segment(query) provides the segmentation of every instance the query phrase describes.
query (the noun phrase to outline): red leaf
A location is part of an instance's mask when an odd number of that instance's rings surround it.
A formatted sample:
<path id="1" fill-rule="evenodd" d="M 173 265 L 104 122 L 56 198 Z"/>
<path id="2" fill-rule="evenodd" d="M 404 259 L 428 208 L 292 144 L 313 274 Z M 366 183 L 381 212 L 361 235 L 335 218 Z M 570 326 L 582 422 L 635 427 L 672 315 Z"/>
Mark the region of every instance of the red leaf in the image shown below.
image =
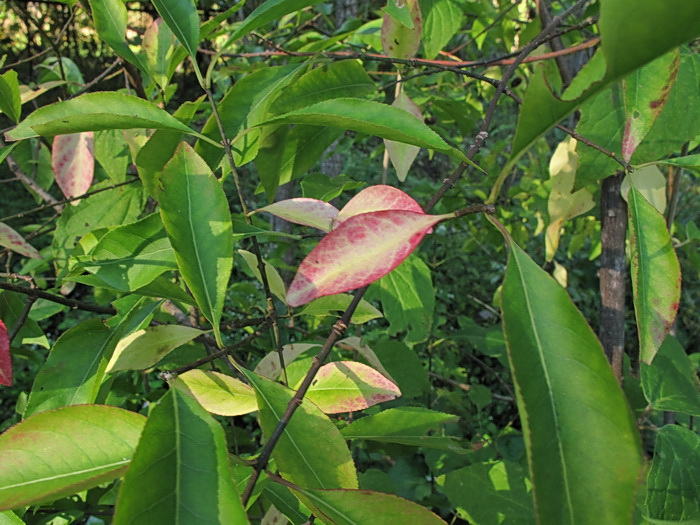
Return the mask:
<path id="1" fill-rule="evenodd" d="M 39 252 L 33 247 L 17 232 L 12 228 L 4 223 L 0 223 L 0 246 L 4 246 L 9 249 L 27 257 L 34 258 L 42 258 Z"/>
<path id="2" fill-rule="evenodd" d="M 436 216 L 406 210 L 383 210 L 352 216 L 323 239 L 302 262 L 287 294 L 287 303 L 291 306 L 300 306 L 320 297 L 352 290 L 368 284 L 382 277 L 398 266 L 415 248 L 432 226 L 442 220 L 454 217 L 454 213 Z"/>
<path id="3" fill-rule="evenodd" d="M 412 211 L 418 213 L 424 213 L 419 204 L 411 197 L 400 189 L 386 185 L 375 185 L 362 190 L 346 204 L 334 219 L 335 228 L 350 217 L 364 213 L 386 210 L 399 210 Z"/>
<path id="4" fill-rule="evenodd" d="M 59 135 L 54 138 L 52 149 L 52 167 L 57 182 L 64 195 L 69 198 L 81 195 L 87 192 L 93 180 L 94 168 L 94 132 L 83 132 L 66 135 Z M 78 201 L 71 203 L 77 205 Z"/>
<path id="5" fill-rule="evenodd" d="M 0 319 L 0 385 L 8 386 L 12 386 L 13 380 L 12 361 L 10 351 L 10 343 L 8 331 L 3 321 Z"/>

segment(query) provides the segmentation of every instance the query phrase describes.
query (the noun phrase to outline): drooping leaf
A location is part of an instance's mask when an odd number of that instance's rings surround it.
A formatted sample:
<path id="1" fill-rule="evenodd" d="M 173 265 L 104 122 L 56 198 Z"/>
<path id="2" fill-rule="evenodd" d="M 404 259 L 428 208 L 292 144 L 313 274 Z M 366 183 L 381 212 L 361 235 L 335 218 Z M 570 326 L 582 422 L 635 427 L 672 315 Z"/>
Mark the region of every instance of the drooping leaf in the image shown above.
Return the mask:
<path id="1" fill-rule="evenodd" d="M 16 123 L 20 121 L 22 103 L 20 95 L 19 86 L 17 78 L 17 73 L 13 70 L 8 70 L 0 76 L 0 111 L 4 113 L 9 118 Z"/>
<path id="2" fill-rule="evenodd" d="M 350 361 L 330 362 L 321 367 L 307 393 L 306 397 L 319 407 L 324 413 L 329 414 L 362 410 L 379 403 L 392 400 L 401 396 L 401 392 L 395 384 L 374 369 L 364 364 Z"/>
<path id="3" fill-rule="evenodd" d="M 362 190 L 355 195 L 340 211 L 335 219 L 333 228 L 353 216 L 370 212 L 388 210 L 399 210 L 412 211 L 418 213 L 424 213 L 419 204 L 411 197 L 400 189 L 386 185 L 373 185 Z"/>
<path id="4" fill-rule="evenodd" d="M 127 27 L 127 12 L 126 5 L 120 0 L 89 0 L 96 30 L 101 39 L 106 43 L 122 58 L 134 65 L 143 69 L 141 62 L 138 57 L 134 54 L 125 38 Z"/>
<path id="5" fill-rule="evenodd" d="M 499 525 L 503 524 L 520 525 L 528 525 L 536 523 L 532 499 L 531 488 L 526 480 L 526 473 L 519 463 L 504 461 L 492 463 L 477 463 L 452 471 L 437 480 L 452 504 L 456 506 L 462 517 L 481 525 Z"/>
<path id="6" fill-rule="evenodd" d="M 12 386 L 13 382 L 13 376 L 12 357 L 10 351 L 10 341 L 8 331 L 6 326 L 2 319 L 0 319 L 0 385 L 8 386 Z"/>
<path id="7" fill-rule="evenodd" d="M 164 90 L 167 86 L 174 70 L 171 65 L 176 42 L 175 36 L 163 19 L 159 17 L 146 29 L 143 36 L 142 49 L 144 51 L 149 72 L 154 81 Z"/>
<path id="8" fill-rule="evenodd" d="M 416 503 L 392 494 L 365 490 L 316 490 L 305 488 L 297 487 L 292 490 L 299 495 L 301 499 L 322 521 L 336 525 L 381 525 L 393 522 L 398 518 L 414 525 L 445 525 L 444 521 L 424 507 Z"/>
<path id="9" fill-rule="evenodd" d="M 601 5 L 599 26 L 601 37 L 601 48 L 596 66 L 599 71 L 591 75 L 591 69 L 583 68 L 579 74 L 582 80 L 575 80 L 561 98 L 556 98 L 542 74 L 535 75 L 525 95 L 510 159 L 515 159 L 540 136 L 587 99 L 643 65 L 700 35 L 700 27 L 693 22 L 700 16 L 700 5 L 679 0 L 671 0 L 662 4 L 652 0 L 619 0 Z M 624 25 L 632 30 L 622 34 L 618 29 Z M 647 35 L 656 35 L 652 39 Z"/>
<path id="10" fill-rule="evenodd" d="M 420 44 L 423 25 L 422 16 L 418 0 L 408 0 L 402 1 L 388 0 L 388 5 L 393 5 L 391 10 L 386 9 L 383 19 L 381 34 L 383 53 L 391 57 L 404 59 L 414 57 L 418 50 Z M 392 15 L 392 11 L 402 12 L 399 18 Z"/>
<path id="11" fill-rule="evenodd" d="M 669 335 L 661 346 L 651 365 L 641 363 L 640 368 L 641 382 L 645 397 L 655 410 L 665 410 L 685 413 L 700 417 L 700 383 L 694 371 L 692 364 L 685 351 L 676 338 Z"/>
<path id="12" fill-rule="evenodd" d="M 660 429 L 656 437 L 652 466 L 647 478 L 647 491 L 645 505 L 645 513 L 650 522 L 675 523 L 696 523 L 700 518 L 700 444 L 700 438 L 697 433 L 677 425 L 666 425 Z"/>
<path id="13" fill-rule="evenodd" d="M 165 111 L 147 101 L 134 96 L 113 92 L 86 93 L 73 99 L 47 105 L 37 109 L 6 135 L 9 140 L 19 140 L 37 136 L 50 136 L 111 129 L 131 129 L 138 128 L 161 129 L 199 135 Z"/>
<path id="14" fill-rule="evenodd" d="M 662 215 L 642 196 L 636 188 L 631 187 L 628 197 L 628 206 L 633 296 L 638 329 L 640 348 L 640 359 L 649 365 L 673 325 L 679 305 L 681 289 L 681 279 L 680 266 L 671 242 L 671 238 Z"/>
<path id="15" fill-rule="evenodd" d="M 380 290 L 379 295 L 385 317 L 390 322 L 389 333 L 393 335 L 406 332 L 405 342 L 410 344 L 425 341 L 431 333 L 435 303 L 435 291 L 432 281 L 430 268 L 416 255 L 408 258 L 395 269 L 380 279 L 377 284 Z"/>
<path id="16" fill-rule="evenodd" d="M 431 149 L 455 156 L 461 160 L 465 160 L 463 153 L 451 147 L 421 121 L 404 111 L 386 104 L 360 99 L 348 98 L 338 98 L 320 102 L 268 120 L 258 125 L 264 125 L 285 123 L 335 127 L 365 133 L 387 139 Z"/>
<path id="17" fill-rule="evenodd" d="M 105 372 L 112 373 L 123 370 L 144 370 L 153 366 L 171 351 L 206 332 L 187 326 L 171 325 L 151 326 L 134 332 L 119 341 L 115 348 Z"/>
<path id="18" fill-rule="evenodd" d="M 269 379 L 276 380 L 282 372 L 282 370 L 279 359 L 279 355 L 275 350 L 265 355 L 254 369 L 255 373 Z M 295 343 L 284 345 L 282 351 L 285 364 L 286 366 L 299 356 L 311 348 L 319 347 L 322 345 L 315 343 Z"/>
<path id="19" fill-rule="evenodd" d="M 136 523 L 188 523 L 211 524 L 233 523 L 247 524 L 248 520 L 233 481 L 227 455 L 227 446 L 223 429 L 196 401 L 174 389 L 170 389 L 151 411 L 119 493 L 114 520 L 115 525 L 124 525 Z"/>
<path id="20" fill-rule="evenodd" d="M 377 414 L 364 417 L 353 422 L 342 430 L 342 435 L 347 439 L 361 439 L 387 443 L 394 443 L 411 446 L 416 446 L 446 450 L 459 453 L 466 452 L 456 442 L 456 438 L 439 434 L 441 426 L 447 423 L 456 421 L 458 417 L 453 415 L 418 407 L 400 407 L 385 410 Z"/>
<path id="21" fill-rule="evenodd" d="M 170 29 L 192 58 L 195 58 L 199 39 L 199 20 L 195 5 L 189 0 L 152 0 L 152 2 L 158 12 Z"/>
<path id="22" fill-rule="evenodd" d="M 574 192 L 573 190 L 578 162 L 576 151 L 577 141 L 571 138 L 563 140 L 558 146 L 550 161 L 549 169 L 552 180 L 552 185 L 548 201 L 548 210 L 550 221 L 546 233 L 546 258 L 548 262 L 554 258 L 559 242 L 562 225 L 567 221 L 592 209 L 595 205 L 591 192 L 584 188 Z"/>
<path id="23" fill-rule="evenodd" d="M 420 147 L 384 139 L 385 146 L 392 164 L 396 170 L 398 179 L 403 182 L 405 179 L 409 170 L 420 150 Z M 419 107 L 402 91 L 392 104 L 392 106 L 403 110 L 409 113 L 418 119 L 422 121 L 422 115 Z"/>
<path id="24" fill-rule="evenodd" d="M 352 295 L 341 293 L 330 296 L 320 297 L 305 305 L 303 309 L 295 315 L 310 315 L 322 317 L 329 316 L 341 317 L 343 312 L 347 309 L 352 301 Z M 362 299 L 358 305 L 350 320 L 351 324 L 363 324 L 374 319 L 381 318 L 382 314 L 379 310 L 366 300 Z"/>
<path id="25" fill-rule="evenodd" d="M 284 302 L 286 294 L 286 287 L 279 273 L 276 268 L 266 261 L 263 261 L 270 292 Z M 238 250 L 238 252 L 243 258 L 249 268 L 257 279 L 262 283 L 262 278 L 260 270 L 258 266 L 258 259 L 253 253 L 245 250 Z"/>
<path id="26" fill-rule="evenodd" d="M 293 223 L 314 227 L 326 232 L 330 232 L 332 227 L 332 223 L 338 212 L 336 207 L 328 203 L 320 200 L 303 197 L 283 200 L 255 210 L 254 213 L 261 212 L 267 212 Z"/>
<path id="27" fill-rule="evenodd" d="M 184 373 L 169 381 L 170 386 L 196 399 L 203 408 L 209 412 L 224 416 L 234 416 L 246 414 L 257 410 L 257 403 L 255 393 L 251 387 L 232 377 L 217 372 L 195 369 Z"/>
<path id="28" fill-rule="evenodd" d="M 205 316 L 212 324 L 218 344 L 222 346 L 219 323 L 221 318 L 225 294 L 233 263 L 233 248 L 232 225 L 226 197 L 221 185 L 204 161 L 185 143 L 181 143 L 172 159 L 165 167 L 162 174 L 158 200 L 161 210 L 161 217 L 175 254 L 178 266 L 184 279 Z"/>
<path id="29" fill-rule="evenodd" d="M 623 80 L 624 90 L 626 121 L 622 144 L 622 155 L 624 160 L 629 162 L 634 152 L 651 128 L 663 109 L 665 105 L 677 76 L 680 64 L 680 48 L 676 49 L 660 57 L 643 67 L 638 69 Z"/>
<path id="30" fill-rule="evenodd" d="M 151 283 L 164 272 L 177 268 L 173 251 L 158 214 L 152 214 L 136 222 L 114 228 L 102 237 L 88 255 L 80 258 L 80 266 L 93 274 L 114 289 L 125 292 L 137 290 Z"/>
<path id="31" fill-rule="evenodd" d="M 287 303 L 291 306 L 299 306 L 319 297 L 347 291 L 364 286 L 382 277 L 398 266 L 415 248 L 436 222 L 455 216 L 451 214 L 435 216 L 403 210 L 387 210 L 360 214 L 351 217 L 336 229 L 324 237 L 312 252 L 302 261 L 287 294 Z"/>
<path id="32" fill-rule="evenodd" d="M 94 171 L 94 135 L 92 131 L 72 134 L 55 136 L 52 146 L 52 166 L 57 184 L 66 198 L 78 196 L 87 192 L 92 183 Z M 72 201 L 72 205 L 77 205 L 79 201 Z"/>
<path id="33" fill-rule="evenodd" d="M 503 322 L 511 369 L 515 382 L 519 413 L 522 422 L 538 518 L 541 523 L 578 524 L 623 523 L 631 520 L 641 462 L 640 442 L 633 417 L 599 342 L 562 287 L 528 257 L 513 241 L 509 239 L 510 253 L 502 295 Z"/>
<path id="34" fill-rule="evenodd" d="M 272 456 L 285 478 L 294 483 L 311 488 L 357 488 L 358 484 L 356 470 L 349 450 L 343 438 L 334 423 L 309 401 L 303 401 L 286 427 L 273 452 Z M 277 383 L 246 370 L 246 375 L 256 392 L 262 429 L 268 438 L 283 415 L 294 392 Z"/>
<path id="35" fill-rule="evenodd" d="M 271 106 L 271 110 L 277 113 L 286 113 L 326 100 L 347 97 L 359 97 L 377 90 L 376 86 L 360 63 L 354 60 L 347 60 L 321 65 L 304 74 L 287 89 L 283 91 Z"/>
<path id="36" fill-rule="evenodd" d="M 0 463 L 4 466 L 0 471 L 0 509 L 5 510 L 61 498 L 107 482 L 122 475 L 128 466 L 146 420 L 143 416 L 116 407 L 95 405 L 66 406 L 29 417 L 0 435 Z"/>
<path id="37" fill-rule="evenodd" d="M 424 53 L 426 59 L 434 59 L 451 39 L 462 27 L 464 16 L 462 10 L 458 4 L 452 0 L 422 0 L 420 3 L 423 10 L 424 17 L 423 34 L 422 33 Z"/>
<path id="38" fill-rule="evenodd" d="M 5 223 L 0 222 L 0 246 L 3 246 L 26 257 L 35 258 L 42 258 L 39 252 L 33 247 L 16 231 Z"/>

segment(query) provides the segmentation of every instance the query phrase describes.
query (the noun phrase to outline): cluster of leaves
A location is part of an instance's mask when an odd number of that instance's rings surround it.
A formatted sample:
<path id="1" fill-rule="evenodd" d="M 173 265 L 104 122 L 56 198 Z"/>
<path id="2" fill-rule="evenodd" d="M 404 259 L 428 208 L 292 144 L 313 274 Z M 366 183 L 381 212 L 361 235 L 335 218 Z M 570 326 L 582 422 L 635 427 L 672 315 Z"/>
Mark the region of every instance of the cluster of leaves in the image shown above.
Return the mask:
<path id="1" fill-rule="evenodd" d="M 241 3 L 224 10 L 186 0 L 151 0 L 148 22 L 136 39 L 126 5 L 120 0 L 66 1 L 66 9 L 92 25 L 85 30 L 116 55 L 114 73 L 126 79 L 127 89 L 93 90 L 108 74 L 85 83 L 78 56 L 68 60 L 52 40 L 51 76 L 30 78 L 19 56 L 0 76 L 0 110 L 8 124 L 0 152 L 12 182 L 22 183 L 38 206 L 2 217 L 0 239 L 7 270 L 0 285 L 0 384 L 10 387 L 0 443 L 0 521 L 10 523 L 306 523 L 312 516 L 324 523 L 439 523 L 460 517 L 474 524 L 684 522 L 700 519 L 699 439 L 691 418 L 700 414 L 696 359 L 682 347 L 698 338 L 680 325 L 670 336 L 682 300 L 679 256 L 697 274 L 697 225 L 676 218 L 681 185 L 700 165 L 700 59 L 689 43 L 700 35 L 698 6 L 681 0 L 612 0 L 588 6 L 581 0 L 552 17 L 545 5 L 534 15 L 526 3 L 503 6 L 459 0 L 390 0 L 365 16 L 334 22 L 333 4 L 299 0 L 268 0 L 250 11 Z M 631 297 L 638 337 L 622 370 L 612 368 L 589 322 L 567 292 L 567 268 L 577 281 L 602 250 L 625 252 L 625 244 L 609 246 L 601 239 L 596 207 L 601 179 L 626 171 L 622 195 L 627 200 Z M 576 109 L 582 117 L 553 148 L 540 138 Z M 348 154 L 348 173 L 333 178 L 318 170 L 333 149 Z M 560 62 L 573 50 L 596 48 L 589 62 L 571 79 Z M 36 12 L 1 5 L 12 25 Z M 568 287 L 574 299 L 596 296 L 588 284 Z M 535 58 L 533 51 L 556 39 L 560 52 Z M 517 126 L 494 113 L 499 106 L 518 114 Z M 664 411 L 673 411 L 679 423 L 663 425 Z M 299 225 L 277 228 L 270 215 Z M 562 233 L 569 233 L 567 255 L 561 255 Z M 540 253 L 554 278 L 534 261 Z M 526 82 L 508 84 L 516 70 Z M 39 23 L 36 38 L 49 38 Z M 199 90 L 191 97 L 185 78 Z"/>

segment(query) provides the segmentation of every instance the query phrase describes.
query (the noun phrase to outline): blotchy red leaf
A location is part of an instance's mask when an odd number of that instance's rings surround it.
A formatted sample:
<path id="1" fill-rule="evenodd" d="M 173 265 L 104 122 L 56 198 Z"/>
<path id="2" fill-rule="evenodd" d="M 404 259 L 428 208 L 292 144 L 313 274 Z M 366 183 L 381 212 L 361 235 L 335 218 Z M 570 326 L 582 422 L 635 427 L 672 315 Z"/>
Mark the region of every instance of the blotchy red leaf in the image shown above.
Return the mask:
<path id="1" fill-rule="evenodd" d="M 334 219 L 334 230 L 341 223 L 353 216 L 370 212 L 386 210 L 399 210 L 412 211 L 418 213 L 424 213 L 419 204 L 411 197 L 400 189 L 386 185 L 374 185 L 362 190 L 346 204 Z"/>
<path id="2" fill-rule="evenodd" d="M 0 223 L 0 245 L 27 257 L 34 258 L 42 258 L 39 252 L 33 247 L 17 232 L 12 228 L 4 223 Z"/>
<path id="3" fill-rule="evenodd" d="M 291 306 L 300 306 L 320 297 L 352 290 L 368 284 L 382 277 L 398 266 L 415 248 L 432 226 L 440 221 L 455 216 L 450 214 L 436 216 L 405 210 L 383 210 L 352 216 L 323 239 L 302 262 L 287 294 L 287 303 Z"/>
<path id="4" fill-rule="evenodd" d="M 12 386 L 13 382 L 13 376 L 12 363 L 10 351 L 10 343 L 8 331 L 3 321 L 0 319 L 0 385 L 8 386 Z"/>
<path id="5" fill-rule="evenodd" d="M 57 182 L 64 195 L 69 198 L 81 195 L 87 192 L 93 180 L 94 168 L 94 135 L 92 131 L 65 135 L 55 136 L 52 147 L 52 167 Z M 78 200 L 72 203 L 77 204 Z"/>

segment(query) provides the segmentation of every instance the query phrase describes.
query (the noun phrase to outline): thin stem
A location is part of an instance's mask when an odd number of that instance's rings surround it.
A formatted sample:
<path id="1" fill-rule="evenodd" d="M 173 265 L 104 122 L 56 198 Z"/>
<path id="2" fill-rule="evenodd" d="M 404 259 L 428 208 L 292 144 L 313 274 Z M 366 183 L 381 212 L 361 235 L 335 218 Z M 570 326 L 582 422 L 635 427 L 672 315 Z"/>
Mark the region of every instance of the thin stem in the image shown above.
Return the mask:
<path id="1" fill-rule="evenodd" d="M 117 313 L 116 309 L 109 307 L 105 307 L 71 299 L 55 294 L 50 293 L 39 289 L 34 289 L 27 287 L 8 283 L 0 282 L 0 289 L 6 290 L 26 295 L 32 297 L 45 299 L 49 301 L 64 305 L 74 309 L 92 312 L 100 314 L 113 315 Z"/>

